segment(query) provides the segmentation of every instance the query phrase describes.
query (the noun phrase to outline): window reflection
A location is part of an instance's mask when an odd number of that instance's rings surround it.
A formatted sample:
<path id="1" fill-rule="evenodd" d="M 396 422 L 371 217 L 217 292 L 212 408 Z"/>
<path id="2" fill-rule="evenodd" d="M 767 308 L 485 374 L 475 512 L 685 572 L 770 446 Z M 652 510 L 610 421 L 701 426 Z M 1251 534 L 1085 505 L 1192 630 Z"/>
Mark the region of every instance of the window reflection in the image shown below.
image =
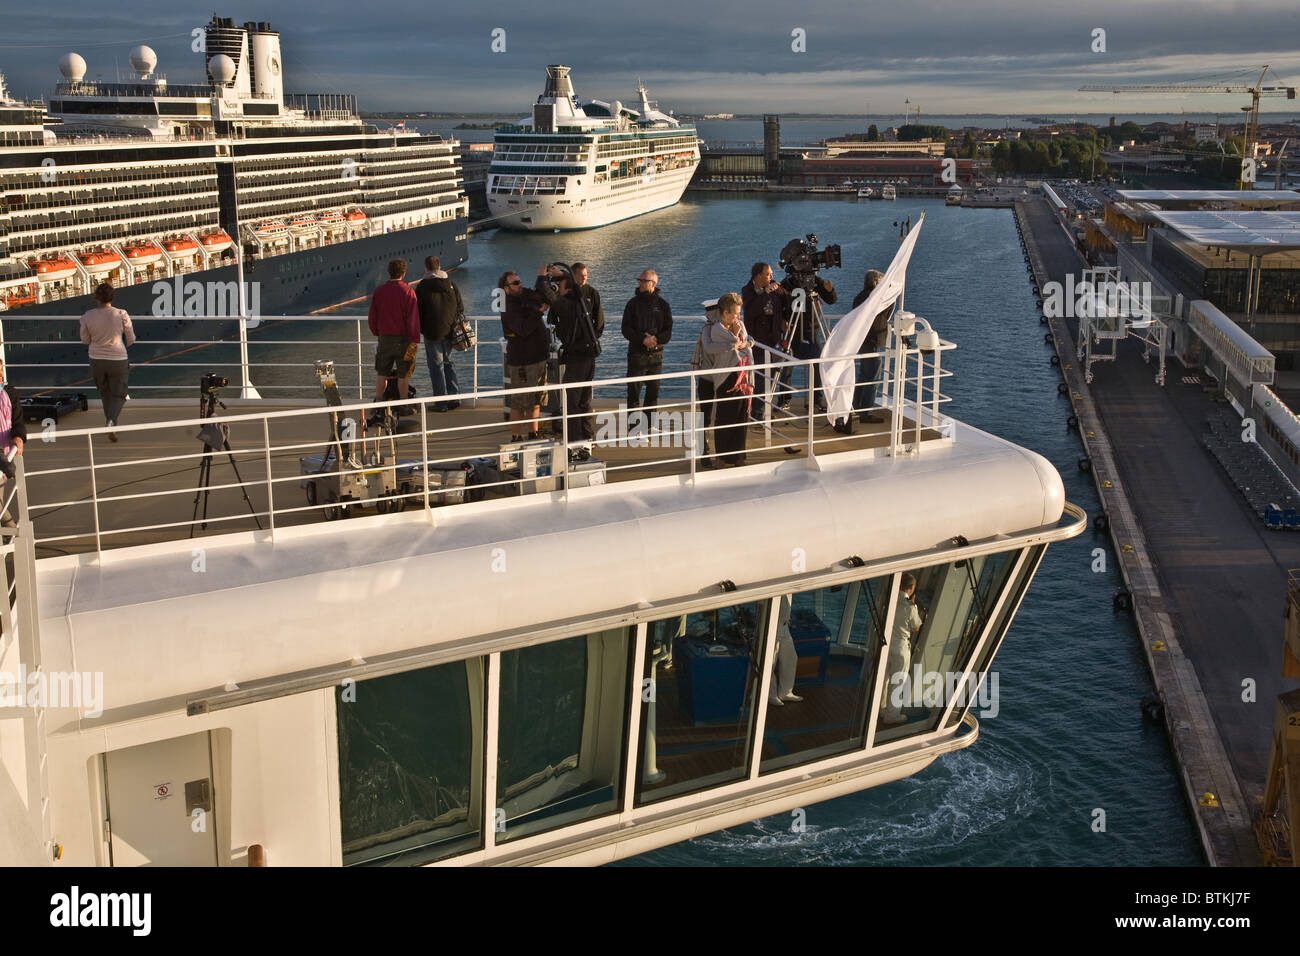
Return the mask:
<path id="1" fill-rule="evenodd" d="M 496 842 L 500 843 L 618 810 L 623 761 L 629 656 L 629 629 L 617 629 L 501 653 L 500 724 L 498 739 L 497 805 L 505 814 L 497 814 Z"/>
<path id="2" fill-rule="evenodd" d="M 641 747 L 638 764 L 637 803 L 644 804 L 747 777 L 752 742 L 753 720 L 767 626 L 768 601 L 762 601 L 680 616 L 648 624 L 644 673 L 651 680 L 643 694 Z"/>
<path id="3" fill-rule="evenodd" d="M 343 864 L 415 865 L 474 850 L 481 846 L 484 679 L 483 658 L 474 659 L 348 684 L 336 689 Z"/>
<path id="4" fill-rule="evenodd" d="M 973 683 L 964 676 L 966 667 L 1014 567 L 1016 551 L 963 560 L 900 574 L 886 656 L 886 677 L 880 700 L 876 739 L 878 743 L 934 730 L 950 700 L 967 700 L 974 692 Z"/>
<path id="5" fill-rule="evenodd" d="M 879 659 L 891 577 L 887 576 L 783 596 L 778 600 L 777 639 L 763 740 L 761 773 L 861 748 Z"/>

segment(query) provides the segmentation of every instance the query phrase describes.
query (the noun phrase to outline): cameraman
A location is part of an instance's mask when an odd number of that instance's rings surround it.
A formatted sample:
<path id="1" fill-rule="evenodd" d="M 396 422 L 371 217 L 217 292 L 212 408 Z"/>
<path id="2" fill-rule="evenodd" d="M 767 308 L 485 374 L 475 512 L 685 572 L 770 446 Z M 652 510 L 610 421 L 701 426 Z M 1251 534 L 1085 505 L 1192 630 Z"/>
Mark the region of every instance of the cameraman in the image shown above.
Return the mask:
<path id="1" fill-rule="evenodd" d="M 561 363 L 564 368 L 562 384 L 583 383 L 579 386 L 566 389 L 568 413 L 577 420 L 581 438 L 590 440 L 594 437 L 591 409 L 596 358 L 602 349 L 599 340 L 604 328 L 604 312 L 599 312 L 594 320 L 588 309 L 588 301 L 582 294 L 574 276 L 556 266 L 542 266 L 539 271 L 535 289 L 550 306 L 547 322 L 554 326 L 561 346 Z M 562 433 L 558 421 L 553 427 L 557 434 Z"/>
<path id="2" fill-rule="evenodd" d="M 753 349 L 755 366 L 774 361 L 767 348 L 779 347 L 788 329 L 791 312 L 791 299 L 788 291 L 773 279 L 773 270 L 768 262 L 756 262 L 751 269 L 751 280 L 741 290 L 745 326 L 757 344 Z M 788 388 L 793 368 L 786 366 L 780 370 L 780 392 L 773 397 L 778 408 L 789 404 Z M 769 387 L 768 377 L 777 373 L 776 368 L 765 371 L 755 371 L 755 388 L 761 394 L 766 395 Z"/>
<path id="3" fill-rule="evenodd" d="M 787 275 L 780 285 L 792 295 L 792 309 L 797 309 L 795 288 L 805 288 L 806 293 L 803 297 L 806 304 L 804 313 L 793 312 L 791 322 L 794 332 L 791 343 L 793 356 L 802 359 L 816 359 L 820 357 L 823 344 L 820 333 L 820 322 L 822 315 L 821 301 L 831 304 L 836 302 L 838 297 L 831 282 L 823 278 L 815 272 L 803 273 L 788 270 Z M 820 365 L 815 365 L 811 368 L 815 410 L 823 413 L 827 407 L 821 389 Z"/>

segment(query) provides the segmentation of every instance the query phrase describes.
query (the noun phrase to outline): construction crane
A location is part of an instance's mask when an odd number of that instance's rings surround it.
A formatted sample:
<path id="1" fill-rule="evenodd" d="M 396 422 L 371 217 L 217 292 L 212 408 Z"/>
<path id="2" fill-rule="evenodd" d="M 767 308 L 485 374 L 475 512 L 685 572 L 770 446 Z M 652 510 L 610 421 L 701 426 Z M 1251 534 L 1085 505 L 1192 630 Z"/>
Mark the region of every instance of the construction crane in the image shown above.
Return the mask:
<path id="1" fill-rule="evenodd" d="M 1255 156 L 1259 119 L 1259 101 L 1261 97 L 1284 96 L 1288 99 L 1296 99 L 1297 87 L 1277 85 L 1265 86 L 1264 80 L 1269 68 L 1266 64 L 1254 85 L 1210 83 L 1139 85 L 1088 85 L 1078 88 L 1083 92 L 1138 93 L 1167 94 L 1201 93 L 1212 94 L 1235 94 L 1248 93 L 1251 97 L 1251 105 L 1241 108 L 1246 115 L 1243 156 L 1253 160 Z M 1253 178 L 1247 178 L 1246 172 L 1247 166 L 1243 160 L 1238 189 L 1253 189 Z"/>

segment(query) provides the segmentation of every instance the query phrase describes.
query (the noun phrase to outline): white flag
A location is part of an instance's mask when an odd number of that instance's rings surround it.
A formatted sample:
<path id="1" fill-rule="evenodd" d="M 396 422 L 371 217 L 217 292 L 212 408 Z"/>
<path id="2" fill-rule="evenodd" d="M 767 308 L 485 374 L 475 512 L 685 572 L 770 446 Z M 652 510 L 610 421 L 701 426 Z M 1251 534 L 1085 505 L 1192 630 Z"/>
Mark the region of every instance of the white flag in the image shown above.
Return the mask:
<path id="1" fill-rule="evenodd" d="M 824 393 L 828 408 L 827 419 L 832 424 L 851 415 L 856 378 L 855 360 L 841 356 L 853 356 L 859 351 L 877 315 L 895 303 L 904 292 L 907 267 L 924 219 L 923 212 L 921 217 L 911 228 L 883 277 L 866 300 L 843 317 L 836 325 L 828 337 L 822 352 L 823 358 L 830 359 L 822 364 L 821 373 Z"/>

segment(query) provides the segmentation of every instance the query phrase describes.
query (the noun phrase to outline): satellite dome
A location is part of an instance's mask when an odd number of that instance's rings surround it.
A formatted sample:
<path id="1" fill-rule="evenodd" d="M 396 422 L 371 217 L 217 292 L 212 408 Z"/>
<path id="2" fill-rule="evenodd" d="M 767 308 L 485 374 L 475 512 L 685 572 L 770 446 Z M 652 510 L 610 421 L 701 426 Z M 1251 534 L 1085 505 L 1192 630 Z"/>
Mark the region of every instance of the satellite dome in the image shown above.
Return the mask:
<path id="1" fill-rule="evenodd" d="M 63 77 L 70 82 L 79 82 L 84 78 L 87 67 L 86 61 L 79 55 L 74 52 L 69 52 L 62 57 L 59 62 L 59 68 Z"/>
<path id="2" fill-rule="evenodd" d="M 218 84 L 227 85 L 234 80 L 237 70 L 236 65 L 232 58 L 224 54 L 217 54 L 212 57 L 208 64 L 208 73 L 212 80 Z"/>
<path id="3" fill-rule="evenodd" d="M 157 57 L 155 51 L 146 45 L 138 45 L 130 51 L 129 58 L 133 69 L 142 74 L 152 73 L 157 64 Z"/>

